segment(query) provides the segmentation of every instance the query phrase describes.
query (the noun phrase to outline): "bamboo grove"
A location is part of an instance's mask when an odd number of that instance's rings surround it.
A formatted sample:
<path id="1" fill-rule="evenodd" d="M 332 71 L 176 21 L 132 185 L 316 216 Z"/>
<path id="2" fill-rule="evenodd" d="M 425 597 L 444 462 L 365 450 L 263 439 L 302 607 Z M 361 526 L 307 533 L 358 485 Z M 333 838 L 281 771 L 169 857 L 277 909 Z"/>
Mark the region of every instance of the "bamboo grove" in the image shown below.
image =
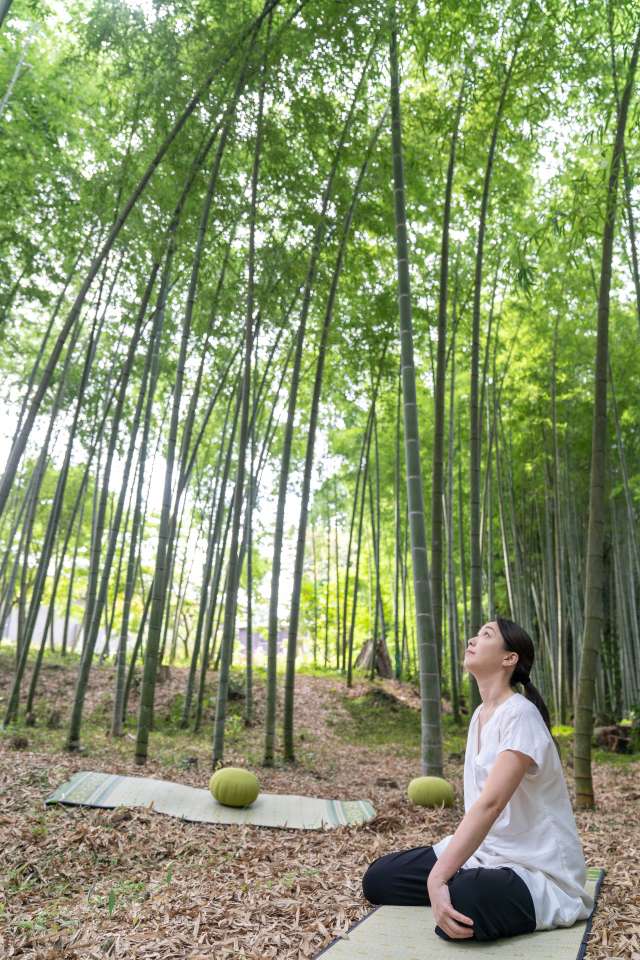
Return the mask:
<path id="1" fill-rule="evenodd" d="M 382 663 L 421 688 L 423 772 L 442 773 L 441 702 L 446 697 L 457 720 L 478 703 L 478 689 L 460 669 L 466 638 L 497 613 L 520 621 L 536 641 L 535 679 L 559 724 L 574 723 L 577 802 L 591 804 L 590 748 L 593 720 L 636 716 L 640 708 L 638 503 L 640 499 L 640 275 L 637 234 L 640 106 L 635 91 L 640 19 L 634 4 L 621 2 L 388 2 L 321 0 L 77 1 L 68 5 L 12 0 L 0 12 L 0 193 L 3 203 L 0 303 L 4 470 L 0 484 L 0 626 L 13 660 L 13 687 L 2 707 L 5 728 L 37 712 L 42 662 L 49 647 L 78 658 L 66 746 L 80 750 L 87 691 L 96 661 L 115 663 L 111 735 L 135 731 L 135 759 L 144 765 L 152 745 L 156 682 L 166 664 L 186 664 L 181 726 L 210 732 L 212 763 L 223 762 L 227 703 L 233 666 L 244 670 L 246 723 L 254 723 L 254 632 L 261 630 L 266 644 L 265 764 L 295 759 L 295 680 L 302 653 L 351 684 L 363 658 L 372 676 Z M 215 676 L 214 711 L 204 694 Z"/>

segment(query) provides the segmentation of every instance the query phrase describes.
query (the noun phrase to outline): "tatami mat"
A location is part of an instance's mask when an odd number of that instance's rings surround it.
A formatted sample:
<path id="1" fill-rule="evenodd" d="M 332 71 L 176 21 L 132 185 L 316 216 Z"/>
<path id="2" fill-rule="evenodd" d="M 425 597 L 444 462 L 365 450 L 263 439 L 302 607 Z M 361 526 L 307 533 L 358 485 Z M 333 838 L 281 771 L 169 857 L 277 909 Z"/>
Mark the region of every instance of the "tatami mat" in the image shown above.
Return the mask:
<path id="1" fill-rule="evenodd" d="M 447 941 L 436 934 L 431 907 L 409 907 L 383 906 L 375 909 L 349 931 L 348 937 L 336 940 L 317 955 L 332 960 L 456 960 L 474 954 L 485 960 L 583 960 L 592 918 L 576 923 L 572 927 L 546 930 L 490 942 L 480 942 L 473 940 Z M 604 872 L 602 868 L 589 868 L 585 888 L 596 900 Z"/>
<path id="2" fill-rule="evenodd" d="M 293 829 L 310 830 L 364 823 L 375 816 L 375 810 L 368 800 L 348 801 L 276 794 L 261 793 L 250 807 L 238 809 L 220 805 L 208 790 L 157 779 L 82 771 L 60 786 L 45 802 L 108 808 L 123 806 L 147 806 L 157 812 L 195 822 L 234 824 L 246 824 Z"/>

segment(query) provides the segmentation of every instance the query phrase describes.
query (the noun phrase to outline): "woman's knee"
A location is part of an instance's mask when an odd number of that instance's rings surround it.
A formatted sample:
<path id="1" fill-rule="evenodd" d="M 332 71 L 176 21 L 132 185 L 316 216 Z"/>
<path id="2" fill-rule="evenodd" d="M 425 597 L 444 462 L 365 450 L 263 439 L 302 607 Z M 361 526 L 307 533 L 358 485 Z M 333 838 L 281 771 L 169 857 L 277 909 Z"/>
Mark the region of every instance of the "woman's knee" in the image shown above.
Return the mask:
<path id="1" fill-rule="evenodd" d="M 467 916 L 473 921 L 474 938 L 479 941 L 489 941 L 529 932 L 535 929 L 535 919 L 531 919 L 528 911 L 522 909 L 518 901 L 514 902 L 510 879 L 503 870 L 491 870 L 476 868 L 462 871 L 449 885 L 451 902 L 455 909 Z"/>
<path id="2" fill-rule="evenodd" d="M 427 878 L 436 858 L 431 846 L 397 851 L 386 854 L 373 861 L 364 875 L 362 883 L 364 896 L 373 904 L 418 905 L 427 904 Z"/>
<path id="3" fill-rule="evenodd" d="M 363 875 L 362 882 L 363 895 L 370 903 L 377 904 L 382 903 L 384 898 L 385 878 L 386 874 L 384 862 L 388 862 L 391 853 L 375 859 L 369 866 Z"/>
<path id="4" fill-rule="evenodd" d="M 451 881 L 449 888 L 451 903 L 456 910 L 473 920 L 474 939 L 479 940 L 487 940 L 496 939 L 492 930 L 488 928 L 486 923 L 487 909 L 490 905 L 491 892 L 472 868 L 463 871 Z"/>

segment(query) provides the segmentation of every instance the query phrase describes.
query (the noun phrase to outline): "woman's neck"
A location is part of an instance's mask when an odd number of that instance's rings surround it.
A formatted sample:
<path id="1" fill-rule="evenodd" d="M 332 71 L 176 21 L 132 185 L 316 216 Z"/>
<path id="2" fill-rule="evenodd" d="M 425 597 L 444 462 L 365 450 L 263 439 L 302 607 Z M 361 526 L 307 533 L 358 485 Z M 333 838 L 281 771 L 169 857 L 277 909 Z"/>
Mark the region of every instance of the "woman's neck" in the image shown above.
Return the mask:
<path id="1" fill-rule="evenodd" d="M 482 700 L 482 704 L 486 712 L 492 712 L 502 703 L 516 692 L 508 685 L 506 686 L 494 678 L 490 678 L 484 681 L 480 680 L 477 681 L 480 694 Z"/>

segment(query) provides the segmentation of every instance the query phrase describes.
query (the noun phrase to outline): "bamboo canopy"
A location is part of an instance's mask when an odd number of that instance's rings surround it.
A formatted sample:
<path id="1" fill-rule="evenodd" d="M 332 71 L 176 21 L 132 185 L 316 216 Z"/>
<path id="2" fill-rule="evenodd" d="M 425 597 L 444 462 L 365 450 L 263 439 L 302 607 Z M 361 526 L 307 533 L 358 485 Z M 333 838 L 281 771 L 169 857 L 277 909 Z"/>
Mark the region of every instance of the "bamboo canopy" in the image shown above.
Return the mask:
<path id="1" fill-rule="evenodd" d="M 73 11 L 18 1 L 0 4 L 0 192 L 4 205 L 0 249 L 1 426 L 0 531 L 0 641 L 11 653 L 13 669 L 2 718 L 6 730 L 37 711 L 42 664 L 50 649 L 77 662 L 66 745 L 81 750 L 87 698 L 96 662 L 116 663 L 110 732 L 134 736 L 136 764 L 153 755 L 156 686 L 166 666 L 186 666 L 181 728 L 210 731 L 212 765 L 223 763 L 235 668 L 242 670 L 247 725 L 253 724 L 255 671 L 266 676 L 263 764 L 296 760 L 296 680 L 305 665 L 338 672 L 347 687 L 381 663 L 420 688 L 422 772 L 441 776 L 443 702 L 460 723 L 480 701 L 476 682 L 461 670 L 465 643 L 488 619 L 508 615 L 530 632 L 536 647 L 534 678 L 558 725 L 575 727 L 575 779 L 580 805 L 592 806 L 591 745 L 594 724 L 637 723 L 640 709 L 640 403 L 640 277 L 637 243 L 640 155 L 636 74 L 640 25 L 634 5 L 496 0 L 488 5 L 324 0 L 209 0 L 195 4 L 78 0 Z"/>

